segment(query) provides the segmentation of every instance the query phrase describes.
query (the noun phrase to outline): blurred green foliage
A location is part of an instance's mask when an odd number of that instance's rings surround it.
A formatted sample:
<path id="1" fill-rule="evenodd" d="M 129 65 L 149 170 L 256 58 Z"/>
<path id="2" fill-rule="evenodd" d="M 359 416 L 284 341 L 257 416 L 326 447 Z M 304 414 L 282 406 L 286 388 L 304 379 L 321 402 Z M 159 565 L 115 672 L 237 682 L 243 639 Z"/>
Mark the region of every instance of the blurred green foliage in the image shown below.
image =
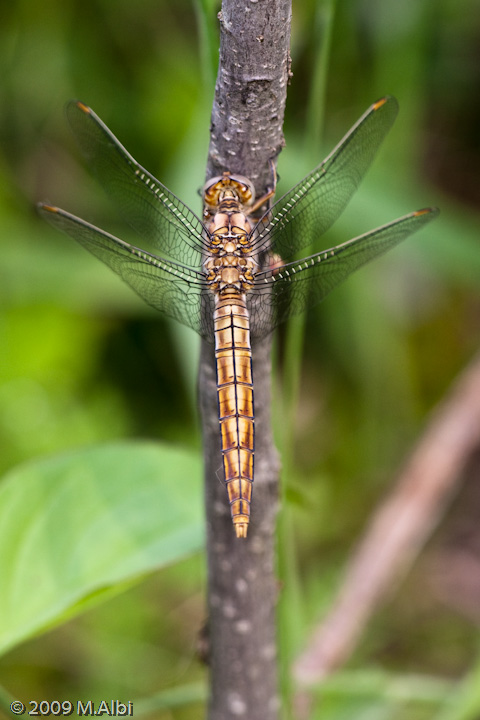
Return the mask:
<path id="1" fill-rule="evenodd" d="M 324 242 L 329 247 L 423 205 L 440 205 L 440 219 L 389 255 L 361 271 L 307 316 L 304 336 L 287 353 L 285 329 L 278 334 L 274 417 L 292 416 L 288 438 L 276 428 L 286 467 L 284 483 L 296 589 L 290 595 L 295 622 L 286 640 L 289 658 L 302 647 L 309 629 L 332 599 L 347 553 L 427 421 L 429 413 L 477 349 L 480 330 L 479 156 L 480 82 L 478 57 L 480 16 L 473 0 L 383 0 L 307 0 L 294 4 L 292 36 L 293 79 L 289 88 L 285 127 L 287 146 L 279 161 L 280 191 L 287 189 L 326 154 L 373 100 L 389 92 L 399 98 L 401 114 L 359 193 Z M 0 350 L 0 470 L 5 471 L 26 460 L 112 439 L 147 438 L 199 449 L 195 385 L 198 341 L 192 333 L 158 318 L 108 271 L 71 242 L 40 223 L 32 208 L 37 200 L 49 200 L 123 237 L 127 231 L 85 169 L 68 131 L 61 108 L 73 96 L 91 105 L 137 159 L 196 211 L 205 168 L 212 89 L 216 5 L 204 1 L 128 0 L 15 0 L 0 6 Z M 0 661 L 0 683 L 22 699 L 137 697 L 166 692 L 149 717 L 180 720 L 202 717 L 202 693 L 195 684 L 205 674 L 194 658 L 195 637 L 204 615 L 204 566 L 199 555 L 162 571 L 67 625 L 16 648 Z M 379 614 L 351 665 L 359 670 L 325 688 L 321 718 L 473 718 L 480 713 L 467 673 L 478 674 L 478 620 L 444 605 L 429 581 L 428 556 L 391 605 Z M 450 679 L 467 676 L 453 708 Z M 445 540 L 441 532 L 429 553 L 433 559 Z M 298 373 L 298 391 L 289 394 L 288 379 Z M 380 680 L 367 674 L 375 665 L 384 669 Z M 322 52 L 328 37 L 331 53 Z"/>
<path id="2" fill-rule="evenodd" d="M 52 458 L 22 464 L 8 474 L 0 487 L 0 564 L 3 582 L 0 591 L 0 649 L 2 653 L 26 639 L 83 611 L 124 586 L 153 570 L 179 561 L 200 550 L 204 543 L 199 479 L 201 462 L 197 455 L 156 443 L 120 443 L 58 455 Z"/>

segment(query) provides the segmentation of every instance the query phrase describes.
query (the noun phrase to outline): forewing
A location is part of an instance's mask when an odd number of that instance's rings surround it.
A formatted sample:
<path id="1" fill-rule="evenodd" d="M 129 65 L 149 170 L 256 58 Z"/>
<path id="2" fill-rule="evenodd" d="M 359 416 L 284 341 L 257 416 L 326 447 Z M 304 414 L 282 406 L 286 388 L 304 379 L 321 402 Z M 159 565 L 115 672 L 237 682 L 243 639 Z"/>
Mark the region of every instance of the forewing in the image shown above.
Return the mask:
<path id="1" fill-rule="evenodd" d="M 325 296 L 357 269 L 385 252 L 425 225 L 438 215 L 438 209 L 430 208 L 414 212 L 338 246 L 321 252 L 299 261 L 283 265 L 277 270 L 273 269 L 257 274 L 255 282 L 255 286 L 251 293 L 250 308 L 252 333 L 253 337 L 261 337 L 286 319 L 322 301 Z"/>
<path id="2" fill-rule="evenodd" d="M 181 264 L 160 258 L 115 237 L 73 215 L 57 208 L 41 204 L 38 208 L 40 213 L 50 224 L 74 238 L 77 242 L 115 271 L 144 301 L 163 314 L 193 329 L 209 340 L 213 339 L 212 302 L 202 272 Z"/>
<path id="3" fill-rule="evenodd" d="M 259 221 L 255 246 L 260 250 L 272 249 L 285 260 L 301 249 L 311 244 L 330 228 L 342 212 L 356 190 L 382 142 L 392 125 L 398 112 L 398 105 L 395 97 L 387 96 L 372 105 L 357 122 L 331 153 L 321 164 L 274 204 L 270 211 Z"/>
<path id="4" fill-rule="evenodd" d="M 140 236 L 149 240 L 154 250 L 175 260 L 193 266 L 200 266 L 204 231 L 203 225 L 198 217 L 167 188 L 141 166 L 133 158 L 95 113 L 81 102 L 71 101 L 66 108 L 67 117 L 80 148 L 90 167 L 127 222 L 138 232 Z"/>

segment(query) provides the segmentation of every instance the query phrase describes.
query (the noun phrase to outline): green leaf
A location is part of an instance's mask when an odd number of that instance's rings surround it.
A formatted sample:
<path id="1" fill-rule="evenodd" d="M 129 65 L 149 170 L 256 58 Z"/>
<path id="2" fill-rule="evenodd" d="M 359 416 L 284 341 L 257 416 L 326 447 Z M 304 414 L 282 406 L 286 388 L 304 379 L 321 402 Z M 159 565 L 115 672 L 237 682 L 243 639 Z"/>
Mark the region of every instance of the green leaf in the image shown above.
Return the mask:
<path id="1" fill-rule="evenodd" d="M 58 624 L 138 580 L 145 574 L 201 550 L 204 546 L 203 509 L 201 486 L 201 462 L 199 456 L 186 451 L 147 442 L 131 442 L 78 450 L 60 456 L 32 461 L 16 468 L 7 475 L 0 488 L 0 652 L 4 652 L 20 642 Z"/>

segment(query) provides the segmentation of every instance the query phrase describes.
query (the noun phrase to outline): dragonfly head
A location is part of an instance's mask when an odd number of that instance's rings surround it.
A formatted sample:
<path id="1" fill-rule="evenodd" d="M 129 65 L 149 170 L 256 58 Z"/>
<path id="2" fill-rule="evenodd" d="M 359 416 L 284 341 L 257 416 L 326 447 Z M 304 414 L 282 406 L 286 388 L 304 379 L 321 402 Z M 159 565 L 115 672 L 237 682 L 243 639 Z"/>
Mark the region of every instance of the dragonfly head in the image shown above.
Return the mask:
<path id="1" fill-rule="evenodd" d="M 242 206 L 247 208 L 253 205 L 255 198 L 255 190 L 252 182 L 245 177 L 240 175 L 233 175 L 228 172 L 224 172 L 222 176 L 218 176 L 210 179 L 205 185 L 202 192 L 206 213 L 209 214 L 216 212 L 220 204 L 225 200 L 232 199 L 238 202 Z"/>

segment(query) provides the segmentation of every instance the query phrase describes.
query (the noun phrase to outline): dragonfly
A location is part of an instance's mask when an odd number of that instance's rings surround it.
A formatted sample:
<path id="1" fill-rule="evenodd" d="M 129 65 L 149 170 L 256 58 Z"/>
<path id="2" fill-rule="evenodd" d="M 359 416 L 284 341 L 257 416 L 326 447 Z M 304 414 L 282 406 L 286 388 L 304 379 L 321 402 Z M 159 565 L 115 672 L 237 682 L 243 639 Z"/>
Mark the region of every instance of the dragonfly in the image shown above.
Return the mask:
<path id="1" fill-rule="evenodd" d="M 133 158 L 91 108 L 76 100 L 67 104 L 67 118 L 88 165 L 126 220 L 143 241 L 135 246 L 59 208 L 40 202 L 39 211 L 53 226 L 66 233 L 112 269 L 150 306 L 196 331 L 213 346 L 216 368 L 218 407 L 223 473 L 236 537 L 247 537 L 254 479 L 255 427 L 251 339 L 265 337 L 284 321 L 319 302 L 360 266 L 379 256 L 438 216 L 437 208 L 425 208 L 406 215 L 337 246 L 297 260 L 292 258 L 303 248 L 312 246 L 333 224 L 352 197 L 396 117 L 399 107 L 394 97 L 387 96 L 373 103 L 322 163 L 272 205 L 274 184 L 258 199 L 250 179 L 227 171 L 207 181 L 203 189 L 203 215 L 201 219 Z"/>

